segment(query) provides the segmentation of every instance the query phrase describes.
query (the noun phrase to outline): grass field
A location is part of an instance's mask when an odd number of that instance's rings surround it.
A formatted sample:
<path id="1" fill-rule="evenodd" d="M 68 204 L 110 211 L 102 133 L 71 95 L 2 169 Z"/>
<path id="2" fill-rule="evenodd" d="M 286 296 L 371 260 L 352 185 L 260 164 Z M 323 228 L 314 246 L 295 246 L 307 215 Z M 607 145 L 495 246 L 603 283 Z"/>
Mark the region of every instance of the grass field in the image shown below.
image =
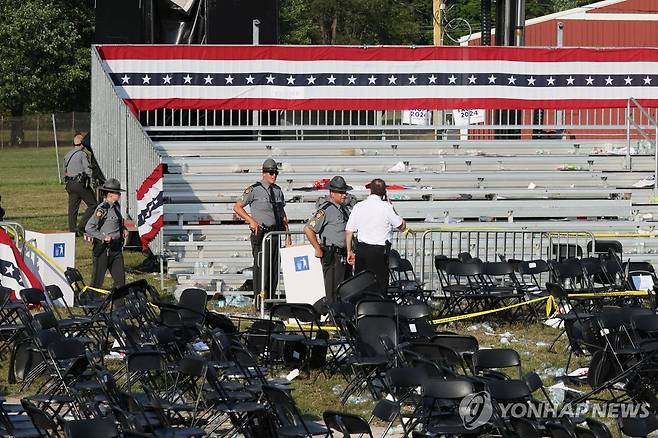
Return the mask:
<path id="1" fill-rule="evenodd" d="M 67 230 L 67 196 L 63 186 L 58 183 L 55 153 L 53 148 L 35 149 L 5 149 L 0 152 L 0 192 L 3 206 L 7 212 L 5 220 L 21 223 L 25 228 L 38 231 L 55 230 Z M 546 385 L 555 381 L 546 370 L 565 367 L 566 360 L 564 337 L 557 344 L 557 353 L 547 352 L 547 346 L 557 334 L 556 330 L 539 323 L 527 324 L 507 324 L 503 320 L 492 324 L 495 334 L 471 321 L 439 327 L 443 330 L 448 330 L 475 335 L 484 347 L 511 347 L 521 352 L 524 371 L 536 371 L 544 376 Z M 362 402 L 341 407 L 339 400 L 332 390 L 336 385 L 345 383 L 338 377 L 328 380 L 321 376 L 313 385 L 313 374 L 310 379 L 300 377 L 295 380 L 295 398 L 303 412 L 311 418 L 320 418 L 323 411 L 328 409 L 352 411 L 368 417 L 374 402 Z M 78 238 L 76 248 L 76 264 L 86 280 L 90 279 L 91 259 L 91 249 L 89 244 Z M 16 395 L 19 388 L 6 384 L 6 361 L 0 364 L 0 393 L 7 395 Z M 138 264 L 143 259 L 140 253 L 126 253 L 126 266 Z M 152 284 L 160 286 L 157 277 L 150 275 L 146 277 Z M 128 281 L 137 279 L 129 274 Z M 68 151 L 62 149 L 61 156 Z"/>
<path id="2" fill-rule="evenodd" d="M 63 185 L 58 181 L 57 158 L 54 148 L 6 148 L 0 151 L 0 188 L 1 204 L 6 211 L 5 221 L 18 222 L 27 229 L 37 231 L 67 231 L 67 222 L 68 197 Z M 76 266 L 86 280 L 90 280 L 92 263 L 91 252 L 91 244 L 80 238 L 76 238 Z M 126 266 L 135 266 L 143 260 L 143 256 L 137 252 L 126 252 L 124 255 Z M 159 287 L 159 276 L 144 275 L 148 282 Z M 70 148 L 60 149 L 59 163 L 63 166 L 63 158 Z M 127 274 L 127 281 L 132 281 L 143 277 L 137 277 Z M 105 287 L 111 286 L 111 279 L 106 279 Z M 86 206 L 82 203 L 79 214 L 83 213 Z"/>

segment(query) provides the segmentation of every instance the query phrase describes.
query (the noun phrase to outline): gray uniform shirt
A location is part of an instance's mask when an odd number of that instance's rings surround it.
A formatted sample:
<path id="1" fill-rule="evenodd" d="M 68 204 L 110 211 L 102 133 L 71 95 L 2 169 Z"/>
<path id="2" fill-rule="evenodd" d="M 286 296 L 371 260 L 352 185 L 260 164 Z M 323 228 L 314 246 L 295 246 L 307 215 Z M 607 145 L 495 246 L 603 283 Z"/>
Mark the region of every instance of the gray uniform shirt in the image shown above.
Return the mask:
<path id="1" fill-rule="evenodd" d="M 75 148 L 66 154 L 64 159 L 65 169 L 65 176 L 70 177 L 75 177 L 85 172 L 91 179 L 92 172 L 87 155 L 83 149 Z"/>
<path id="2" fill-rule="evenodd" d="M 326 201 L 307 222 L 306 226 L 312 229 L 318 236 L 318 241 L 323 245 L 329 246 L 333 245 L 341 248 L 345 248 L 345 227 L 349 217 L 350 209 L 344 205 L 339 205 L 332 201 Z"/>
<path id="3" fill-rule="evenodd" d="M 258 224 L 270 227 L 276 225 L 276 220 L 272 204 L 270 198 L 269 185 L 263 181 L 255 184 L 248 187 L 240 197 L 240 201 L 243 206 L 250 206 L 250 214 Z M 284 195 L 280 187 L 276 184 L 272 184 L 274 195 L 274 202 L 279 204 L 281 210 L 285 205 L 285 200 Z"/>
<path id="4" fill-rule="evenodd" d="M 96 209 L 94 213 L 88 221 L 85 227 L 85 232 L 94 238 L 102 241 L 107 235 L 111 236 L 113 242 L 118 241 L 121 237 L 123 225 L 123 219 L 121 215 L 119 203 L 115 203 L 112 205 L 105 201 L 103 201 Z"/>

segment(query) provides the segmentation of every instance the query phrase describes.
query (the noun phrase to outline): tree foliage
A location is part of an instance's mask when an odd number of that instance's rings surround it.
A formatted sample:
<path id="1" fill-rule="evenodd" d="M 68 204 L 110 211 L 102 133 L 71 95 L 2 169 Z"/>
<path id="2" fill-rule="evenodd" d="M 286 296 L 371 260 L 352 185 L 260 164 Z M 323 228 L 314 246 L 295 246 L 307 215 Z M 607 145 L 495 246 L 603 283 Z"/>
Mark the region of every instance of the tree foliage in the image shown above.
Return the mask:
<path id="1" fill-rule="evenodd" d="M 282 44 L 365 44 L 369 45 L 384 44 L 419 45 L 432 43 L 433 18 L 432 13 L 432 0 L 281 0 Z M 461 18 L 468 22 L 473 32 L 480 31 L 481 9 L 481 0 L 445 0 L 446 8 L 445 21 Z M 526 0 L 526 15 L 528 19 L 588 4 L 589 0 Z M 458 32 L 467 32 L 468 26 L 456 26 L 451 36 L 455 39 L 463 35 Z M 492 18 L 495 22 L 496 0 L 492 0 Z M 449 44 L 450 40 L 446 38 L 445 42 Z"/>
<path id="2" fill-rule="evenodd" d="M 90 101 L 90 48 L 93 31 L 93 0 L 0 0 L 0 105 L 0 112 L 17 116 L 29 112 L 88 110 Z M 280 0 L 281 44 L 411 45 L 432 44 L 432 0 Z M 473 33 L 480 30 L 480 0 L 445 0 L 447 6 L 446 19 L 462 18 L 470 23 Z M 526 0 L 527 19 L 586 4 L 589 0 Z M 495 17 L 495 0 L 492 0 L 492 16 Z M 461 36 L 452 34 L 453 39 Z"/>
<path id="3" fill-rule="evenodd" d="M 19 116 L 27 112 L 67 110 L 89 107 L 90 43 L 92 28 L 92 13 L 83 0 L 1 0 L 0 5 L 0 90 L 0 111 Z"/>

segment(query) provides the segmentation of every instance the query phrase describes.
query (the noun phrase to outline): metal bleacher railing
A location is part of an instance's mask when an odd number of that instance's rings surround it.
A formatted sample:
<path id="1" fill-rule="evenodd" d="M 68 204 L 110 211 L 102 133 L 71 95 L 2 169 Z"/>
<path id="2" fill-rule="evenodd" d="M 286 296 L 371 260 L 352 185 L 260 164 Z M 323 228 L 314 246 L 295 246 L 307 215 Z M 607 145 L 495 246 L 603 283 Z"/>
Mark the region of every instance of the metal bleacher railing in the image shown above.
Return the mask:
<path id="1" fill-rule="evenodd" d="M 654 230 L 653 217 L 658 217 L 655 181 L 638 186 L 636 181 L 656 177 L 657 108 L 644 109 L 631 99 L 626 108 L 579 110 L 510 110 L 515 117 L 502 117 L 497 111 L 487 111 L 484 124 L 453 125 L 451 111 L 431 111 L 435 124 L 406 125 L 404 111 L 333 111 L 151 110 L 132 115 L 112 87 L 95 49 L 93 59 L 92 140 L 106 175 L 119 178 L 129 189 L 125 210 L 135 220 L 137 215 L 134 191 L 158 162 L 168 165 L 164 181 L 165 227 L 151 249 L 166 256 L 169 270 L 183 285 L 216 279 L 218 292 L 253 293 L 236 289 L 246 281 L 252 264 L 248 228 L 233 216 L 232 205 L 246 187 L 259 179 L 259 167 L 265 157 L 274 157 L 282 167 L 279 183 L 284 190 L 292 231 L 299 232 L 323 192 L 311 189 L 317 180 L 342 173 L 360 198 L 366 196 L 365 184 L 377 175 L 405 189 L 390 195 L 398 210 L 421 234 L 425 229 L 450 226 L 460 233 L 479 232 L 492 225 L 503 232 L 623 232 L 626 255 L 653 260 L 658 252 L 658 244 L 648 237 Z M 432 272 L 430 255 L 441 247 L 415 242 L 396 241 L 419 271 Z M 635 234 L 643 236 L 643 245 L 636 244 Z M 515 120 L 511 125 L 500 120 Z"/>

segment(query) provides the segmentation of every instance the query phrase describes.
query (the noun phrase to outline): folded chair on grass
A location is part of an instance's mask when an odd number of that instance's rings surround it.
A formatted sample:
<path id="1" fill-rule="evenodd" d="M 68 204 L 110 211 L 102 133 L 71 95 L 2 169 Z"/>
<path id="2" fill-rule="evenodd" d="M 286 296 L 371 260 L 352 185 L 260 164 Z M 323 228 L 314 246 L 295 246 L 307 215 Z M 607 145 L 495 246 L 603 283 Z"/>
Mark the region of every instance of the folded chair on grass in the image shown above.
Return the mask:
<path id="1" fill-rule="evenodd" d="M 477 340 L 474 336 L 467 335 L 437 334 L 432 337 L 431 342 L 451 349 L 461 356 L 464 362 L 468 367 L 471 373 L 474 374 L 472 356 L 479 348 L 479 344 Z"/>
<path id="2" fill-rule="evenodd" d="M 433 291 L 429 290 L 424 290 L 423 286 L 417 278 L 412 264 L 409 260 L 402 258 L 396 250 L 392 249 L 389 255 L 389 266 L 390 282 L 388 290 L 388 294 L 392 296 L 399 303 L 411 304 L 420 302 L 427 303 L 432 295 Z"/>
<path id="3" fill-rule="evenodd" d="M 24 328 L 18 313 L 18 309 L 24 308 L 21 302 L 11 299 L 13 290 L 0 285 L 0 357 L 3 357 L 6 352 L 10 349 L 21 334 Z"/>
<path id="4" fill-rule="evenodd" d="M 322 369 L 326 363 L 326 353 L 333 354 L 329 347 L 331 343 L 328 334 L 320 327 L 320 316 L 312 305 L 301 303 L 284 303 L 274 305 L 270 311 L 270 319 L 277 318 L 285 321 L 294 320 L 293 325 L 287 329 L 270 333 L 269 348 L 271 352 L 277 343 L 283 354 L 283 362 L 289 365 L 294 365 L 310 371 L 311 368 Z"/>
<path id="5" fill-rule="evenodd" d="M 42 435 L 29 416 L 22 414 L 18 414 L 14 415 L 9 413 L 9 407 L 0 399 L 0 437 L 22 438 L 41 437 Z"/>
<path id="6" fill-rule="evenodd" d="M 331 411 L 325 411 L 323 414 L 323 418 L 325 425 L 329 431 L 329 436 L 333 437 L 348 438 L 354 435 L 361 437 L 365 436 L 373 438 L 373 435 L 369 424 L 361 416 L 350 414 Z M 334 435 L 334 431 L 338 432 L 343 435 Z"/>
<path id="7" fill-rule="evenodd" d="M 329 430 L 320 424 L 315 422 L 304 420 L 290 395 L 280 389 L 265 385 L 263 388 L 263 392 L 269 403 L 269 407 L 274 414 L 277 421 L 276 432 L 278 436 L 285 437 L 305 437 L 322 436 L 326 437 L 330 435 Z"/>
<path id="8" fill-rule="evenodd" d="M 351 369 L 354 377 L 348 384 L 341 395 L 341 400 L 344 404 L 351 394 L 363 392 L 364 385 L 376 401 L 379 391 L 375 385 L 376 381 L 385 387 L 383 375 L 386 369 L 394 367 L 397 361 L 398 331 L 395 315 L 391 316 L 375 315 L 364 315 L 357 319 L 356 326 L 349 325 L 349 340 L 351 348 L 351 353 L 347 359 L 347 363 Z"/>
<path id="9" fill-rule="evenodd" d="M 100 419 L 78 420 L 73 420 L 66 422 L 64 429 L 65 435 L 66 438 L 116 438 L 120 437 L 120 433 L 113 419 L 109 418 L 104 418 Z"/>
<path id="10" fill-rule="evenodd" d="M 422 400 L 417 410 L 417 414 L 421 417 L 422 431 L 414 430 L 412 437 L 425 438 L 445 436 L 478 436 L 490 426 L 488 424 L 472 428 L 466 428 L 460 408 L 460 404 L 464 398 L 477 392 L 470 381 L 456 379 L 454 380 L 434 380 L 426 383 L 422 388 Z"/>
<path id="11" fill-rule="evenodd" d="M 505 380 L 512 378 L 511 376 L 501 371 L 503 369 L 516 369 L 517 378 L 522 378 L 522 372 L 520 355 L 514 349 L 498 348 L 491 349 L 481 349 L 475 352 L 473 356 L 473 365 L 476 375 L 480 376 L 486 379 Z"/>
<path id="12" fill-rule="evenodd" d="M 447 265 L 445 269 L 445 273 L 448 284 L 443 288 L 445 304 L 442 314 L 450 315 L 468 313 L 474 312 L 482 309 L 485 300 L 488 296 L 485 289 L 482 279 L 483 271 L 483 267 L 482 263 L 472 263 L 452 262 Z"/>
<path id="13" fill-rule="evenodd" d="M 337 295 L 340 302 L 348 302 L 354 304 L 360 300 L 366 298 L 384 299 L 378 283 L 374 274 L 370 271 L 364 270 L 340 283 L 337 288 Z"/>

